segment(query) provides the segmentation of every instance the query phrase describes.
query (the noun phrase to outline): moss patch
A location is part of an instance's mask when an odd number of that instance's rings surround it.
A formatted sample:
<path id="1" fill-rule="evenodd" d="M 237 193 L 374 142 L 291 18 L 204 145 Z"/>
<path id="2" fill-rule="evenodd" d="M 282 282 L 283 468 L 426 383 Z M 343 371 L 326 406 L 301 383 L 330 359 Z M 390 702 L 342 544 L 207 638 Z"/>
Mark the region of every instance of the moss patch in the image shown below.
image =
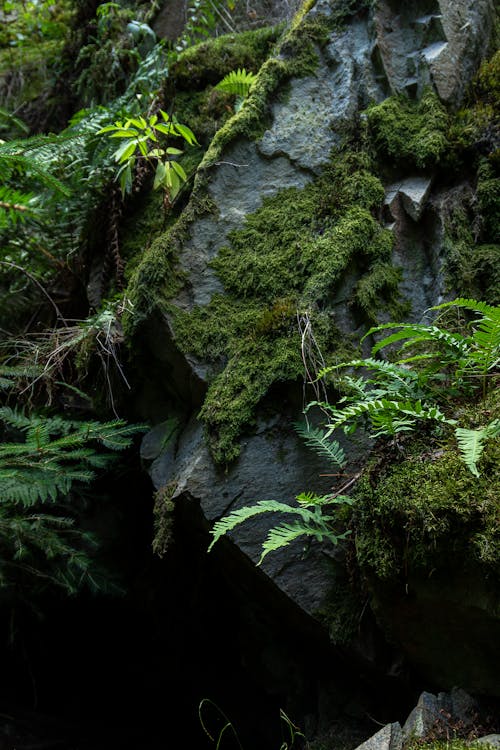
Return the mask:
<path id="1" fill-rule="evenodd" d="M 264 62 L 270 55 L 282 31 L 281 27 L 268 27 L 236 34 L 224 35 L 189 48 L 182 53 L 171 67 L 170 74 L 171 83 L 166 84 L 172 85 L 175 90 L 192 92 L 204 89 L 209 85 L 214 86 L 230 71 L 241 67 L 256 74 Z"/>
<path id="2" fill-rule="evenodd" d="M 434 571 L 481 566 L 485 575 L 500 576 L 500 440 L 492 440 L 486 447 L 479 466 L 480 478 L 474 477 L 459 458 L 454 439 L 443 444 L 415 439 L 412 443 L 404 460 L 381 469 L 379 464 L 371 468 L 357 488 L 354 518 L 358 562 L 365 571 L 384 581 L 412 574 L 429 575 Z M 482 407 L 470 408 L 470 421 L 475 424 L 500 416 L 500 399 L 495 395 Z"/>
<path id="3" fill-rule="evenodd" d="M 337 330 L 329 312 L 339 286 L 353 268 L 366 276 L 353 291 L 351 303 L 366 322 L 388 299 L 397 297 L 398 272 L 390 265 L 393 236 L 379 225 L 372 213 L 380 207 L 384 194 L 380 182 L 368 171 L 366 154 L 350 152 L 337 156 L 320 177 L 302 190 L 288 189 L 267 200 L 257 212 L 247 217 L 243 226 L 230 234 L 228 246 L 221 249 L 211 264 L 224 286 L 225 294 L 214 296 L 209 305 L 195 309 L 189 314 L 173 308 L 174 330 L 178 346 L 212 365 L 215 376 L 199 416 L 207 423 L 213 455 L 217 462 L 228 462 L 239 454 L 238 438 L 243 428 L 251 424 L 256 407 L 275 382 L 295 380 L 303 375 L 300 338 L 297 328 L 297 311 L 308 314 L 313 324 L 315 337 L 326 359 L 331 362 L 346 354 L 346 344 Z"/>
<path id="4" fill-rule="evenodd" d="M 389 159 L 393 165 L 419 168 L 434 167 L 443 160 L 447 150 L 447 133 L 449 121 L 447 113 L 434 91 L 427 89 L 417 103 L 402 95 L 390 97 L 380 104 L 369 108 L 366 113 L 371 136 L 377 150 L 381 156 Z"/>

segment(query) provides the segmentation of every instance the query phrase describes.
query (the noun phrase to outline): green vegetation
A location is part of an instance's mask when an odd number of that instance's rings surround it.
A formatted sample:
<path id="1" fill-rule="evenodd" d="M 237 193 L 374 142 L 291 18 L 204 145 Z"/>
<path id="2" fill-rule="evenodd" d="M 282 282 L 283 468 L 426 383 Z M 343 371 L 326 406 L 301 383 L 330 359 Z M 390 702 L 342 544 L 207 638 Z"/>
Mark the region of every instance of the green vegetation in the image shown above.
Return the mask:
<path id="1" fill-rule="evenodd" d="M 60 417 L 26 416 L 7 407 L 0 407 L 0 426 L 2 433 L 0 450 L 0 589 L 15 592 L 20 586 L 25 598 L 51 585 L 62 587 L 67 593 L 74 593 L 83 586 L 99 589 L 108 587 L 106 575 L 96 564 L 95 553 L 98 543 L 94 535 L 75 525 L 79 512 L 79 486 L 91 483 L 98 471 L 108 470 L 118 451 L 130 447 L 133 435 L 144 428 L 117 420 L 109 423 L 72 421 Z"/>
<path id="2" fill-rule="evenodd" d="M 179 192 L 182 183 L 186 182 L 187 176 L 179 161 L 173 158 L 181 156 L 183 152 L 177 148 L 167 145 L 163 148 L 159 143 L 159 137 L 170 138 L 181 137 L 190 145 L 197 144 L 196 139 L 190 128 L 182 124 L 162 110 L 160 110 L 161 120 L 156 113 L 145 119 L 141 116 L 137 118 L 129 117 L 100 129 L 99 134 L 108 133 L 110 138 L 121 138 L 126 139 L 113 155 L 114 160 L 120 165 L 116 179 L 119 179 L 123 197 L 132 191 L 133 175 L 137 159 L 142 160 L 147 165 L 155 168 L 153 190 L 162 187 L 170 204 Z"/>
<path id="3" fill-rule="evenodd" d="M 368 470 L 356 489 L 352 523 L 356 533 L 356 552 L 358 563 L 367 574 L 374 574 L 380 579 L 398 579 L 401 575 L 418 574 L 428 575 L 431 571 L 449 568 L 482 566 L 486 574 L 493 572 L 499 575 L 500 537 L 498 521 L 500 481 L 499 463 L 500 459 L 499 441 L 491 442 L 485 449 L 481 464 L 482 469 L 480 478 L 475 477 L 466 469 L 450 439 L 429 441 L 416 439 L 405 445 L 404 460 L 380 468 L 376 463 Z M 474 415 L 469 411 L 469 419 L 482 415 L 475 408 Z M 500 413 L 497 402 L 493 412 L 498 417 Z M 484 405 L 485 410 L 494 404 L 491 400 Z"/>
<path id="4" fill-rule="evenodd" d="M 235 112 L 240 110 L 245 98 L 248 94 L 257 77 L 243 68 L 229 72 L 217 85 L 215 89 L 236 97 L 234 106 Z"/>
<path id="5" fill-rule="evenodd" d="M 379 308 L 396 300 L 399 272 L 391 266 L 392 235 L 380 226 L 371 213 L 381 205 L 384 193 L 380 183 L 369 170 L 369 163 L 362 153 L 349 152 L 333 158 L 332 164 L 317 180 L 302 190 L 290 189 L 266 200 L 256 213 L 247 217 L 243 226 L 229 235 L 229 246 L 221 248 L 211 264 L 224 286 L 225 294 L 215 294 L 210 303 L 187 314 L 172 307 L 176 340 L 182 349 L 212 363 L 215 372 L 222 370 L 212 381 L 200 415 L 207 425 L 213 455 L 216 461 L 225 463 L 239 454 L 238 438 L 243 428 L 251 423 L 255 408 L 275 382 L 300 379 L 303 369 L 296 315 L 306 311 L 313 325 L 316 338 L 325 357 L 337 359 L 347 345 L 322 312 L 322 306 L 332 301 L 349 268 L 355 264 L 367 272 L 362 282 L 355 288 L 350 302 L 361 318 L 371 321 Z"/>
<path id="6" fill-rule="evenodd" d="M 387 158 L 395 165 L 414 166 L 418 168 L 435 167 L 442 161 L 446 154 L 448 146 L 447 135 L 449 116 L 435 93 L 429 88 L 418 101 L 412 101 L 403 95 L 390 97 L 380 104 L 370 107 L 367 111 L 367 121 L 374 144 L 381 156 Z"/>
<path id="7" fill-rule="evenodd" d="M 13 112 L 25 112 L 50 84 L 54 69 L 57 68 L 69 25 L 73 17 L 72 3 L 67 0 L 27 0 L 21 3 L 10 0 L 3 0 L 0 4 L 0 98 L 3 107 Z"/>
<path id="8" fill-rule="evenodd" d="M 500 359 L 500 310 L 473 300 L 460 299 L 437 306 L 436 310 L 455 308 L 470 311 L 479 316 L 469 324 L 473 332 L 465 334 L 431 325 L 388 324 L 371 329 L 366 336 L 390 329 L 397 330 L 374 344 L 371 358 L 358 359 L 323 369 L 318 376 L 323 379 L 333 374 L 336 391 L 344 394 L 337 404 L 311 402 L 307 408 L 319 406 L 328 419 L 325 431 L 298 428 L 310 447 L 337 467 L 346 468 L 347 462 L 343 448 L 330 437 L 341 429 L 349 436 L 362 427 L 372 439 L 379 439 L 380 466 L 376 460 L 355 488 L 352 520 L 358 561 L 362 568 L 371 568 L 379 578 L 396 578 L 403 567 L 438 566 L 438 557 L 461 555 L 462 559 L 496 567 L 500 559 L 499 494 L 500 470 L 500 403 L 496 389 Z M 339 518 L 333 505 L 351 503 L 351 499 L 337 492 L 320 498 L 306 494 L 298 497 L 299 508 L 267 500 L 234 511 L 214 525 L 212 546 L 221 536 L 256 514 L 270 512 L 298 514 L 301 520 L 274 527 L 264 545 L 262 559 L 268 552 L 282 548 L 302 534 L 335 542 L 349 533 L 337 537 Z M 388 361 L 374 358 L 381 350 L 397 344 L 401 350 Z M 404 459 L 405 444 L 400 441 L 410 433 L 417 435 Z M 399 461 L 387 461 L 386 456 L 394 448 L 401 450 Z M 364 378 L 348 374 L 361 368 L 368 373 Z M 458 444 L 451 444 L 452 427 Z M 315 507 L 311 517 L 308 504 Z"/>
<path id="9" fill-rule="evenodd" d="M 272 527 L 262 546 L 262 552 L 258 565 L 260 565 L 268 553 L 281 549 L 303 536 L 322 542 L 331 542 L 334 546 L 351 534 L 350 530 L 339 531 L 337 507 L 351 505 L 352 501 L 349 496 L 333 493 L 322 496 L 309 492 L 303 492 L 296 497 L 296 506 L 272 500 L 258 502 L 254 505 L 241 507 L 215 523 L 211 531 L 213 539 L 208 549 L 209 552 L 220 538 L 247 520 L 261 514 L 267 513 L 284 515 L 295 519 Z M 343 450 L 338 443 L 329 441 L 320 429 L 313 429 L 308 426 L 297 425 L 296 429 L 309 446 L 336 467 L 345 468 L 346 458 Z"/>
<path id="10" fill-rule="evenodd" d="M 247 31 L 237 34 L 227 34 L 206 41 L 188 48 L 181 53 L 176 60 L 172 62 L 166 86 L 174 88 L 176 92 L 188 91 L 191 93 L 205 89 L 209 85 L 214 86 L 227 74 L 231 71 L 239 68 L 243 68 L 256 74 L 262 65 L 271 53 L 282 30 L 271 27 L 266 27 L 251 31 Z"/>

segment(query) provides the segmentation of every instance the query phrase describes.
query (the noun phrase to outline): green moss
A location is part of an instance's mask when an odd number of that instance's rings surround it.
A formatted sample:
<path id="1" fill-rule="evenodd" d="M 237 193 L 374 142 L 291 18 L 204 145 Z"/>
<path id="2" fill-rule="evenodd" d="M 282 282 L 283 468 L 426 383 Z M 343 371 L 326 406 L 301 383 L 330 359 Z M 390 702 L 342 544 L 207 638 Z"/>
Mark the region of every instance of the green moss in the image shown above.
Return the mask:
<path id="1" fill-rule="evenodd" d="M 497 112 L 497 118 L 500 107 L 500 49 L 488 60 L 483 62 L 474 81 L 473 90 L 476 99 L 484 105 L 489 105 Z"/>
<path id="2" fill-rule="evenodd" d="M 429 740 L 416 739 L 405 746 L 405 750 L 493 750 L 495 745 L 482 742 L 477 743 L 470 739 L 453 738 L 449 736 L 451 730 L 453 733 L 453 727 L 445 726 L 441 730 L 447 737 L 440 739 L 427 739 Z M 456 731 L 464 730 L 466 728 L 460 725 L 458 721 Z M 439 731 L 439 727 L 435 727 L 433 734 Z"/>
<path id="3" fill-rule="evenodd" d="M 318 63 L 317 46 L 326 43 L 330 26 L 328 21 L 321 16 L 313 19 L 304 21 L 300 24 L 296 21 L 284 37 L 275 56 L 268 59 L 260 69 L 257 80 L 239 112 L 226 123 L 216 134 L 206 154 L 202 167 L 208 167 L 218 160 L 225 146 L 240 136 L 253 140 L 262 136 L 268 120 L 270 102 L 275 99 L 279 90 L 293 77 L 300 77 L 314 72 Z"/>
<path id="4" fill-rule="evenodd" d="M 258 340 L 242 339 L 240 351 L 232 357 L 223 371 L 211 384 L 199 416 L 209 427 L 209 441 L 214 460 L 219 463 L 228 463 L 239 455 L 240 449 L 239 440 L 243 426 L 247 426 L 253 423 L 256 407 L 274 383 L 282 381 L 292 381 L 302 375 L 303 369 L 298 336 L 294 331 L 293 335 L 276 337 L 259 337 Z"/>
<path id="5" fill-rule="evenodd" d="M 412 574 L 429 575 L 434 571 L 481 566 L 485 575 L 500 576 L 500 441 L 494 440 L 487 445 L 480 463 L 480 478 L 475 478 L 459 458 L 454 439 L 450 438 L 448 442 L 441 446 L 430 441 L 416 440 L 412 442 L 405 459 L 382 468 L 375 464 L 357 487 L 354 518 L 358 562 L 365 571 L 387 580 Z M 491 401 L 484 405 L 482 414 L 477 406 L 469 410 L 472 424 L 500 416 L 500 399 L 494 394 Z"/>
<path id="6" fill-rule="evenodd" d="M 376 148 L 381 156 L 389 158 L 393 164 L 405 166 L 411 165 L 419 168 L 434 167 L 444 158 L 447 148 L 448 115 L 433 90 L 427 90 L 418 102 L 412 101 L 402 95 L 390 97 L 380 104 L 371 107 L 366 111 L 370 134 Z"/>
<path id="7" fill-rule="evenodd" d="M 189 234 L 191 223 L 198 217 L 215 210 L 206 192 L 212 165 L 219 161 L 226 146 L 240 137 L 255 139 L 264 131 L 271 102 L 292 77 L 309 74 L 316 69 L 318 50 L 327 40 L 332 21 L 319 17 L 304 19 L 305 8 L 280 43 L 279 53 L 265 62 L 242 109 L 219 129 L 199 166 L 190 203 L 173 229 L 153 243 L 134 275 L 129 290 L 134 307 L 134 325 L 158 309 L 171 317 L 176 344 L 191 356 L 197 357 L 212 370 L 212 380 L 199 416 L 205 421 L 214 458 L 222 464 L 235 458 L 239 451 L 238 439 L 244 429 L 252 425 L 256 408 L 274 383 L 294 380 L 302 375 L 301 343 L 297 328 L 297 311 L 306 312 L 313 323 L 315 339 L 328 363 L 345 357 L 347 345 L 326 311 L 344 280 L 353 271 L 369 274 L 369 281 L 359 286 L 351 301 L 356 305 L 361 319 L 371 322 L 379 306 L 387 304 L 387 297 L 396 296 L 398 272 L 391 269 L 392 236 L 376 220 L 384 198 L 384 188 L 372 171 L 369 155 L 352 151 L 337 154 L 321 176 L 303 190 L 289 189 L 268 200 L 233 233 L 211 264 L 224 286 L 224 294 L 214 296 L 209 305 L 186 314 L 168 301 L 183 282 L 174 272 L 175 258 Z M 206 91 L 195 106 L 208 106 Z M 197 54 L 185 58 L 193 64 Z"/>
<path id="8" fill-rule="evenodd" d="M 402 270 L 393 266 L 391 263 L 378 261 L 374 263 L 366 274 L 359 281 L 355 290 L 355 302 L 362 310 L 369 320 L 375 321 L 383 300 L 387 301 L 387 308 L 392 320 L 401 320 L 405 318 L 409 311 L 407 307 L 399 301 L 398 289 L 402 278 Z"/>
<path id="9" fill-rule="evenodd" d="M 176 91 L 189 91 L 190 93 L 204 89 L 209 85 L 216 85 L 229 71 L 241 68 L 256 73 L 271 53 L 282 31 L 281 27 L 267 27 L 236 34 L 231 34 L 208 40 L 185 50 L 172 65 L 170 73 L 171 84 Z"/>
<path id="10" fill-rule="evenodd" d="M 185 279 L 176 262 L 180 248 L 189 235 L 189 228 L 195 218 L 212 213 L 217 209 L 207 194 L 203 180 L 199 179 L 195 186 L 190 202 L 181 215 L 169 229 L 154 239 L 149 247 L 145 249 L 144 256 L 131 274 L 127 292 L 133 306 L 133 312 L 125 315 L 123 321 L 126 338 L 131 339 L 143 321 L 156 311 L 166 311 L 170 301 L 180 289 Z"/>
<path id="11" fill-rule="evenodd" d="M 488 241 L 495 243 L 500 243 L 500 178 L 496 175 L 496 171 L 487 161 L 483 161 L 478 171 L 477 198 L 483 222 L 483 234 L 486 235 Z"/>
<path id="12" fill-rule="evenodd" d="M 337 0 L 332 9 L 332 17 L 335 28 L 342 28 L 348 20 L 357 15 L 361 15 L 365 13 L 375 5 L 374 0 Z"/>
<path id="13" fill-rule="evenodd" d="M 445 228 L 446 267 L 450 286 L 453 290 L 463 296 L 481 299 L 492 305 L 500 304 L 500 182 L 493 167 L 487 159 L 482 159 L 478 170 L 476 195 L 471 191 L 461 196 L 461 202 L 454 206 L 446 217 Z"/>
<path id="14" fill-rule="evenodd" d="M 355 268 L 361 273 L 368 272 L 367 283 L 358 287 L 356 300 L 368 321 L 380 305 L 385 305 L 384 295 L 397 295 L 398 272 L 389 265 L 393 236 L 379 225 L 368 208 L 378 209 L 383 199 L 383 190 L 379 182 L 367 169 L 368 164 L 364 155 L 350 152 L 337 156 L 321 176 L 302 190 L 288 189 L 265 201 L 260 209 L 247 217 L 243 226 L 230 234 L 228 246 L 221 249 L 211 264 L 224 286 L 225 293 L 215 295 L 207 306 L 195 308 L 191 313 L 171 310 L 177 343 L 186 352 L 212 364 L 214 377 L 199 416 L 206 422 L 213 454 L 216 461 L 225 462 L 236 457 L 239 451 L 238 438 L 243 428 L 251 424 L 256 407 L 275 382 L 296 380 L 303 372 L 300 336 L 297 329 L 297 311 L 307 311 L 313 326 L 316 340 L 328 362 L 335 356 L 342 339 L 326 310 L 343 279 Z M 328 199 L 340 195 L 339 201 Z"/>

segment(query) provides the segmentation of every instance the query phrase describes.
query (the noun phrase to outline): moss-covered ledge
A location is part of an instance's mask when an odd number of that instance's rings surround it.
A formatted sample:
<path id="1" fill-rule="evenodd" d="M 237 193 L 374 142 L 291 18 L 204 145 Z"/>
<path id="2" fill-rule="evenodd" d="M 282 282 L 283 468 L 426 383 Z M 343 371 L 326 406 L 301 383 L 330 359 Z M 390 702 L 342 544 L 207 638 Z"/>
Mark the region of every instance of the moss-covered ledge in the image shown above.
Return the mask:
<path id="1" fill-rule="evenodd" d="M 460 459 L 453 439 L 411 438 L 392 454 L 380 455 L 366 470 L 356 489 L 351 522 L 354 534 L 356 562 L 373 611 L 388 638 L 402 649 L 411 664 L 443 690 L 459 683 L 471 692 L 500 695 L 497 667 L 500 656 L 500 609 L 498 596 L 500 591 L 500 440 L 488 442 L 481 460 L 479 477 L 473 476 Z M 473 426 L 500 416 L 500 396 L 494 391 L 486 402 L 462 407 L 463 418 Z"/>

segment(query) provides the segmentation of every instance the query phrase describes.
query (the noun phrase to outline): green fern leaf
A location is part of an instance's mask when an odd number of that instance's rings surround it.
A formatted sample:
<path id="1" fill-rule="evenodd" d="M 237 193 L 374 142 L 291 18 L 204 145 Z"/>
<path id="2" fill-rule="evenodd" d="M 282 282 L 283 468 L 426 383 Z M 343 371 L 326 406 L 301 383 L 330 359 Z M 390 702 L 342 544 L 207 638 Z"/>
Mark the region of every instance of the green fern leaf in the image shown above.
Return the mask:
<path id="1" fill-rule="evenodd" d="M 213 538 L 208 548 L 208 552 L 212 549 L 214 545 L 222 536 L 250 518 L 260 514 L 272 512 L 291 513 L 294 509 L 283 503 L 271 500 L 269 501 L 260 501 L 255 505 L 251 506 L 247 506 L 232 512 L 227 516 L 216 522 L 211 532 Z"/>
<path id="2" fill-rule="evenodd" d="M 484 443 L 487 436 L 485 429 L 474 429 L 456 428 L 455 433 L 462 459 L 473 475 L 479 478 L 479 472 L 477 468 L 477 464 L 484 450 Z"/>
<path id="3" fill-rule="evenodd" d="M 484 450 L 485 444 L 488 439 L 500 436 L 500 419 L 495 419 L 485 427 L 473 429 L 460 428 L 456 428 L 455 432 L 461 457 L 464 462 L 474 476 L 479 477 L 479 473 L 477 465 Z"/>
<path id="4" fill-rule="evenodd" d="M 243 68 L 229 73 L 217 84 L 215 88 L 225 93 L 235 95 L 239 97 L 246 97 L 248 94 L 251 86 L 255 81 L 257 77 L 254 73 L 248 72 Z"/>
<path id="5" fill-rule="evenodd" d="M 451 307 L 458 307 L 481 313 L 485 317 L 495 320 L 500 324 L 500 308 L 489 305 L 486 303 L 474 299 L 466 298 L 457 298 L 457 299 L 434 306 L 429 309 L 434 310 L 440 310 Z"/>
<path id="6" fill-rule="evenodd" d="M 295 423 L 295 428 L 298 433 L 304 440 L 306 444 L 314 450 L 317 454 L 326 458 L 333 464 L 338 466 L 344 468 L 347 462 L 344 451 L 338 442 L 330 439 L 327 432 L 319 428 L 314 429 L 306 423 Z"/>

